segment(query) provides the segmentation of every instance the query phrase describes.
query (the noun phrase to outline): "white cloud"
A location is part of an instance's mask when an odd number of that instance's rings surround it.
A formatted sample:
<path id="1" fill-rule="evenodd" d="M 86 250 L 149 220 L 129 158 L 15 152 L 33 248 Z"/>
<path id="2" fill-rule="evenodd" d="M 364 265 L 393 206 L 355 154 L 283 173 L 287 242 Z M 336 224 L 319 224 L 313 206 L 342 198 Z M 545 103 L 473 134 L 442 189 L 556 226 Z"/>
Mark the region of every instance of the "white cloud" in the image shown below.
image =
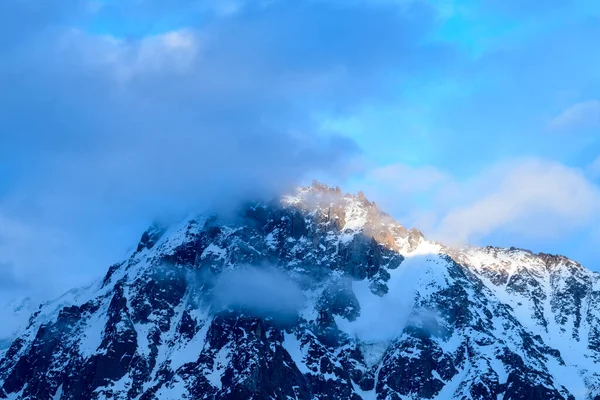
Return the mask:
<path id="1" fill-rule="evenodd" d="M 466 241 L 476 240 L 501 230 L 513 232 L 527 236 L 542 237 L 561 235 L 566 230 L 589 223 L 591 217 L 597 215 L 600 198 L 600 193 L 597 187 L 586 179 L 582 171 L 553 162 L 540 160 L 526 160 L 511 164 L 503 164 L 479 178 L 492 184 L 482 188 L 480 183 L 466 184 L 463 190 L 473 196 L 471 200 L 467 200 L 464 206 L 453 209 L 446 213 L 439 224 L 437 234 L 443 237 Z"/>
<path id="2" fill-rule="evenodd" d="M 376 193 L 376 199 L 390 197 L 395 200 L 390 211 L 406 222 L 423 230 L 433 238 L 447 242 L 460 243 L 476 243 L 498 233 L 515 235 L 515 244 L 521 238 L 555 238 L 594 223 L 594 219 L 600 216 L 600 189 L 592 182 L 587 179 L 583 171 L 551 161 L 538 159 L 520 159 L 496 164 L 468 179 L 459 179 L 429 167 L 417 168 L 398 165 L 389 166 L 369 175 L 372 185 L 389 188 L 386 192 Z"/>
<path id="3" fill-rule="evenodd" d="M 595 127 L 600 127 L 600 101 L 596 100 L 590 100 L 588 101 L 580 102 L 572 105 L 557 115 L 550 121 L 549 126 L 550 129 L 560 131 L 574 130 Z"/>

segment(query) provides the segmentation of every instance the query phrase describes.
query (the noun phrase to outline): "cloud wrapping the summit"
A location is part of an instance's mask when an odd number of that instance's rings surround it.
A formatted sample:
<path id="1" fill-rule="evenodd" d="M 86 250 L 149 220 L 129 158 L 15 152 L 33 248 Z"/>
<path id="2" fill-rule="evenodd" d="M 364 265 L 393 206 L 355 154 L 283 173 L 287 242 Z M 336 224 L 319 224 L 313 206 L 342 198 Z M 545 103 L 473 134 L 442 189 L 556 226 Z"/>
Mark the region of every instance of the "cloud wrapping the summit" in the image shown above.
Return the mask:
<path id="1" fill-rule="evenodd" d="M 349 113 L 366 99 L 386 97 L 391 82 L 398 82 L 413 73 L 423 73 L 423 66 L 449 57 L 446 47 L 425 40 L 434 23 L 433 9 L 421 3 L 402 8 L 392 4 L 320 2 L 242 2 L 233 4 L 204 2 L 103 2 L 96 5 L 68 2 L 5 2 L 0 5 L 0 109 L 0 214 L 37 233 L 23 238 L 2 230 L 0 243 L 16 243 L 14 249 L 43 248 L 43 253 L 2 252 L 0 259 L 63 290 L 99 274 L 125 250 L 124 243 L 133 243 L 150 219 L 205 208 L 227 208 L 242 198 L 258 196 L 268 198 L 304 178 L 324 174 L 339 181 L 355 170 L 360 149 L 351 138 L 321 128 L 314 119 L 317 113 Z M 45 241 L 46 232 L 57 232 L 57 240 Z M 58 258 L 61 268 L 49 268 Z"/>
<path id="2" fill-rule="evenodd" d="M 134 243 L 152 217 L 170 218 L 190 209 L 227 208 L 242 198 L 273 195 L 302 179 L 315 176 L 343 186 L 345 178 L 368 177 L 358 186 L 406 224 L 413 222 L 426 231 L 443 232 L 465 220 L 457 232 L 464 241 L 506 231 L 520 233 L 509 237 L 521 245 L 523 236 L 539 234 L 519 226 L 530 220 L 530 210 L 545 210 L 553 224 L 531 224 L 543 232 L 585 226 L 583 214 L 595 218 L 588 205 L 598 148 L 595 120 L 598 52 L 589 51 L 600 25 L 594 23 L 596 4 L 582 4 L 568 9 L 558 2 L 523 6 L 517 2 L 465 2 L 459 7 L 447 2 L 405 1 L 205 1 L 67 1 L 0 2 L 0 170 L 0 220 L 11 222 L 0 228 L 0 262 L 11 264 L 20 279 L 60 291 L 101 274 L 108 264 L 123 257 L 128 243 Z M 580 188 L 581 198 L 555 192 L 542 172 L 538 176 L 545 189 L 527 183 L 516 188 L 507 183 L 519 175 L 509 165 L 502 176 L 489 175 L 494 166 L 525 157 L 555 161 L 564 167 L 550 167 L 563 187 Z M 580 135 L 548 135 L 548 116 L 561 109 L 554 122 L 566 131 L 582 131 Z M 591 167 L 584 183 L 576 175 L 581 163 Z M 560 198 L 573 208 L 569 211 L 551 202 Z M 493 178 L 499 185 L 496 189 L 481 183 Z M 516 190 L 519 203 L 505 199 Z"/>

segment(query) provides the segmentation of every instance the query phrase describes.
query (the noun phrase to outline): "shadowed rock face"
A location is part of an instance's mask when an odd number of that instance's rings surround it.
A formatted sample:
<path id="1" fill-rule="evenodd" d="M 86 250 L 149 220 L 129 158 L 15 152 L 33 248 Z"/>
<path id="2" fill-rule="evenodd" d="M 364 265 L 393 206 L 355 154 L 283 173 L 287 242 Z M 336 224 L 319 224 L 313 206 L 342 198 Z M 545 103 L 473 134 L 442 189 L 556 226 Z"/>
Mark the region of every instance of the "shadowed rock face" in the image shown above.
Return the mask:
<path id="1" fill-rule="evenodd" d="M 594 399 L 600 394 L 600 285 L 598 275 L 565 258 L 515 249 L 480 248 L 452 249 L 427 241 L 419 231 L 402 227 L 362 195 L 351 196 L 317 183 L 275 203 L 244 205 L 237 218 L 199 217 L 172 228 L 153 227 L 143 234 L 136 251 L 126 260 L 110 267 L 106 276 L 97 284 L 41 306 L 26 328 L 0 356 L 0 398 L 21 399 L 361 399 L 497 399 Z M 261 301 L 244 300 L 226 307 L 214 300 L 222 297 L 222 277 L 239 270 L 234 291 L 249 291 L 239 299 L 268 296 L 272 304 L 284 303 L 295 291 L 302 293 L 302 304 L 274 312 Z M 250 268 L 275 275 L 261 294 L 242 271 Z"/>

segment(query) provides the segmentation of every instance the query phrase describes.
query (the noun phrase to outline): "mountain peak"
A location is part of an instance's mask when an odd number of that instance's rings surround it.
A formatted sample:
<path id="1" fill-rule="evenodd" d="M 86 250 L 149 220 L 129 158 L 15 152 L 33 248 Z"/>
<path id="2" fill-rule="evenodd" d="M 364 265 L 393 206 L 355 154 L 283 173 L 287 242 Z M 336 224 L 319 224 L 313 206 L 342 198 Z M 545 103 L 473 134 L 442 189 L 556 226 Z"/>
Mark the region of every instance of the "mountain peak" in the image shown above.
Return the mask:
<path id="1" fill-rule="evenodd" d="M 324 193 L 333 192 L 340 195 L 342 194 L 341 190 L 338 185 L 335 188 L 331 187 L 326 184 L 314 179 L 309 187 L 304 187 L 304 189 L 311 189 L 315 191 L 324 192 Z"/>

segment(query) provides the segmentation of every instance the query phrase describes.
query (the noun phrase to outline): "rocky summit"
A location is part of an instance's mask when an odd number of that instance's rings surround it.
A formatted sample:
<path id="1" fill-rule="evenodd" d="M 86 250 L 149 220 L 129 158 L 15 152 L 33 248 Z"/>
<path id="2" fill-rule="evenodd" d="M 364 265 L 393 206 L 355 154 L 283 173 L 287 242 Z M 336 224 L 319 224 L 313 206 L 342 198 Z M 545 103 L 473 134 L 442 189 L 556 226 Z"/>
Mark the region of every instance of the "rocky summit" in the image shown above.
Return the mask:
<path id="1" fill-rule="evenodd" d="M 127 260 L 110 267 L 105 277 L 87 288 L 77 289 L 37 308 L 15 339 L 0 346 L 0 399 L 8 399 L 428 399 L 600 399 L 600 275 L 565 257 L 512 248 L 477 247 L 453 248 L 427 240 L 417 229 L 408 230 L 359 193 L 353 196 L 317 183 L 271 203 L 247 203 L 234 216 L 203 215 L 188 219 L 178 226 L 149 228 Z"/>

